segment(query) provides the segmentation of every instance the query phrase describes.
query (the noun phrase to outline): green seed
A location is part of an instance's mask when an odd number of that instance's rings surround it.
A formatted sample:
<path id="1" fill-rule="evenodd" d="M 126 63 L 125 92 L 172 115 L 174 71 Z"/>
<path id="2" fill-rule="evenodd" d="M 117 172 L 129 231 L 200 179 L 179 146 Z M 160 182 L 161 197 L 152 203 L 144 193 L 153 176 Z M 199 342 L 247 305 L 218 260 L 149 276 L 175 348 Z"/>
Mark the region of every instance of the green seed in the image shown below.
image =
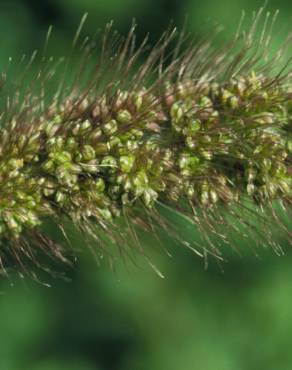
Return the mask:
<path id="1" fill-rule="evenodd" d="M 132 169 L 134 165 L 135 161 L 135 156 L 131 155 L 127 155 L 129 156 L 121 156 L 119 160 L 120 162 L 120 167 L 122 171 L 123 172 L 127 173 L 131 172 Z"/>

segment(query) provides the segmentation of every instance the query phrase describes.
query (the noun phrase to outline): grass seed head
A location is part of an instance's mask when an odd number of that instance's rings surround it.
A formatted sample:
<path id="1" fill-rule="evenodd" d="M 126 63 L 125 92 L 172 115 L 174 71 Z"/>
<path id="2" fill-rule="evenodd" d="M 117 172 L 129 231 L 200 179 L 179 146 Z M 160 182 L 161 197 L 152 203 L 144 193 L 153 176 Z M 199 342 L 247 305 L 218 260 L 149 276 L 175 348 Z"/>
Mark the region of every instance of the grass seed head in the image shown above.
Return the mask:
<path id="1" fill-rule="evenodd" d="M 7 105 L 3 112 L 0 142 L 0 222 L 1 256 L 4 273 L 7 259 L 12 256 L 18 265 L 25 266 L 24 260 L 30 259 L 38 263 L 38 248 L 66 263 L 66 250 L 54 243 L 42 229 L 42 225 L 48 217 L 54 218 L 62 231 L 69 220 L 82 231 L 86 238 L 92 238 L 104 244 L 112 242 L 120 245 L 141 243 L 137 239 L 137 229 L 157 234 L 162 228 L 173 238 L 187 244 L 161 210 L 165 208 L 184 218 L 201 232 L 205 243 L 191 247 L 205 257 L 211 254 L 221 258 L 220 241 L 233 244 L 230 235 L 235 231 L 243 237 L 250 233 L 261 243 L 263 239 L 279 253 L 279 248 L 271 230 L 277 224 L 290 241 L 290 231 L 277 213 L 276 201 L 288 214 L 291 208 L 292 94 L 290 61 L 279 73 L 278 65 L 284 52 L 267 57 L 269 34 L 252 26 L 250 32 L 238 33 L 231 44 L 217 51 L 212 44 L 192 45 L 182 37 L 178 37 L 177 46 L 173 46 L 176 36 L 175 31 L 165 33 L 160 40 L 146 55 L 144 64 L 140 65 L 137 60 L 144 52 L 145 44 L 135 47 L 135 35 L 132 28 L 127 38 L 119 42 L 118 51 L 107 30 L 104 35 L 102 52 L 99 57 L 89 56 L 95 65 L 82 76 L 82 65 L 73 86 L 60 83 L 55 94 L 46 94 L 45 86 L 57 75 L 54 66 L 49 73 L 40 67 L 37 80 L 25 86 L 16 87 L 12 95 L 7 92 Z M 21 104 L 17 96 L 22 94 L 23 98 Z M 213 235 L 217 237 L 217 245 L 212 240 Z M 38 90 L 38 83 L 42 88 L 42 95 Z"/>

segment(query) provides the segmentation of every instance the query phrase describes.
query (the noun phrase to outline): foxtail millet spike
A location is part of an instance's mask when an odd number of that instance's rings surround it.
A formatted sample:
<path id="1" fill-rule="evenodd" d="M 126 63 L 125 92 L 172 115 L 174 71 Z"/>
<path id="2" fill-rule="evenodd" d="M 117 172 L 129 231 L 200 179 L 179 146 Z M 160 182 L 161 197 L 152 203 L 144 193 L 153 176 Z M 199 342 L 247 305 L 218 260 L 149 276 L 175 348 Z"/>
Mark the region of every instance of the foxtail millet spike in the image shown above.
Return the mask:
<path id="1" fill-rule="evenodd" d="M 136 48 L 134 26 L 125 41 L 111 40 L 109 30 L 105 31 L 102 41 L 101 54 L 91 71 L 89 65 L 82 80 L 84 66 L 82 62 L 73 83 L 58 88 L 53 96 L 46 95 L 46 86 L 54 80 L 59 61 L 38 70 L 36 79 L 26 86 L 20 86 L 12 94 L 7 92 L 7 105 L 3 115 L 0 142 L 0 221 L 1 261 L 4 273 L 6 257 L 11 255 L 20 266 L 28 258 L 38 263 L 39 249 L 66 263 L 66 249 L 51 241 L 41 227 L 47 217 L 54 218 L 62 230 L 68 219 L 88 236 L 104 243 L 137 243 L 136 228 L 154 233 L 160 228 L 205 257 L 210 253 L 221 259 L 221 248 L 212 241 L 213 234 L 225 243 L 231 243 L 229 236 L 234 231 L 256 235 L 261 244 L 263 238 L 280 254 L 281 248 L 273 236 L 271 225 L 277 225 L 291 242 L 291 234 L 274 205 L 276 201 L 288 214 L 291 209 L 292 98 L 291 63 L 287 63 L 280 72 L 277 64 L 284 52 L 268 58 L 268 33 L 252 26 L 250 33 L 239 33 L 231 44 L 219 51 L 207 43 L 190 46 L 181 37 L 177 47 L 172 46 L 176 36 L 176 31 L 166 32 L 140 65 L 137 60 L 144 51 L 145 43 Z M 160 212 L 161 208 L 171 209 L 195 225 L 204 235 L 205 245 L 189 244 Z M 90 44 L 84 44 L 84 61 L 93 60 Z M 126 216 L 128 229 L 117 226 Z"/>

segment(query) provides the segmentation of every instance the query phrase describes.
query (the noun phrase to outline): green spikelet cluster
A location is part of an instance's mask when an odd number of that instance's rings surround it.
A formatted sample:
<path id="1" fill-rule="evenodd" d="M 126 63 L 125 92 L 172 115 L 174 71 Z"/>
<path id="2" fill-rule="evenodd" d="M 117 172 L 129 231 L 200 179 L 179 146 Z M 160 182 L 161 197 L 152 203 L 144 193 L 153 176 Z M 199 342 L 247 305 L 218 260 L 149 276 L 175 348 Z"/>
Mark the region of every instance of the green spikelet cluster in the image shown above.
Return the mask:
<path id="1" fill-rule="evenodd" d="M 288 66 L 281 74 L 266 70 L 266 64 L 258 66 L 249 62 L 257 57 L 249 55 L 249 47 L 243 43 L 240 59 L 229 50 L 216 54 L 214 65 L 208 50 L 192 47 L 184 54 L 171 60 L 161 61 L 172 39 L 173 34 L 166 36 L 152 51 L 145 63 L 127 86 L 117 82 L 115 86 L 109 82 L 102 91 L 98 87 L 99 79 L 92 75 L 94 82 L 89 88 L 78 91 L 75 86 L 71 94 L 54 97 L 49 105 L 42 104 L 43 98 L 28 98 L 29 108 L 23 106 L 12 118 L 4 117 L 7 121 L 0 135 L 0 237 L 2 241 L 2 255 L 8 252 L 17 257 L 23 253 L 32 258 L 33 253 L 27 244 L 33 240 L 58 257 L 62 254 L 40 230 L 44 219 L 51 217 L 57 219 L 61 226 L 68 219 L 86 232 L 88 225 L 97 224 L 111 237 L 117 221 L 127 213 L 131 215 L 130 222 L 150 231 L 149 217 L 157 223 L 157 205 L 164 205 L 186 215 L 196 224 L 209 223 L 212 232 L 214 215 L 221 210 L 232 212 L 233 206 L 244 207 L 248 204 L 264 212 L 276 201 L 289 208 L 291 203 L 292 103 L 291 71 Z M 115 66 L 121 76 L 129 71 L 137 55 L 128 47 L 133 37 L 132 31 L 120 50 Z M 196 209 L 203 212 L 206 221 L 197 220 Z M 149 86 L 146 81 L 155 75 L 155 82 Z M 204 55 L 210 59 L 204 62 Z M 197 59 L 202 58 L 202 65 Z"/>

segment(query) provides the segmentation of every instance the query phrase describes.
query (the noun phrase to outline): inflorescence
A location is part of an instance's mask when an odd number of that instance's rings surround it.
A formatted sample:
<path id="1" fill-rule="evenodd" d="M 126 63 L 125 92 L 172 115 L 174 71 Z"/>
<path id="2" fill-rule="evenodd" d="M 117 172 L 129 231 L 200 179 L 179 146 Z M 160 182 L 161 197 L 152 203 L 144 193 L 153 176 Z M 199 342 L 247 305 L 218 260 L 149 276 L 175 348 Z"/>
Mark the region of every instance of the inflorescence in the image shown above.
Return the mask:
<path id="1" fill-rule="evenodd" d="M 108 239 L 121 244 L 139 228 L 151 232 L 159 225 L 168 228 L 168 223 L 159 213 L 159 207 L 166 207 L 180 213 L 208 233 L 218 233 L 217 226 L 232 225 L 237 221 L 249 228 L 257 228 L 247 215 L 257 213 L 257 223 L 266 227 L 256 232 L 263 234 L 276 249 L 267 217 L 280 224 L 282 232 L 289 236 L 289 231 L 280 221 L 274 206 L 276 201 L 287 211 L 291 205 L 292 101 L 291 69 L 288 64 L 282 71 L 276 70 L 277 59 L 267 61 L 262 47 L 267 48 L 264 36 L 258 43 L 256 33 L 245 37 L 237 36 L 234 44 L 219 52 L 208 44 L 184 48 L 184 42 L 178 41 L 179 47 L 172 47 L 175 32 L 166 33 L 146 57 L 146 62 L 139 67 L 137 60 L 143 52 L 143 47 L 133 49 L 134 33 L 132 29 L 126 40 L 121 42 L 117 54 L 107 46 L 97 65 L 110 73 L 115 72 L 106 83 L 100 81 L 108 72 L 99 73 L 95 67 L 86 86 L 78 89 L 78 84 L 58 91 L 48 103 L 42 94 L 26 93 L 23 104 L 11 105 L 3 115 L 0 142 L 0 228 L 2 259 L 8 254 L 21 263 L 21 255 L 34 259 L 39 246 L 59 259 L 64 253 L 42 230 L 42 224 L 48 217 L 56 220 L 60 227 L 69 220 L 84 231 L 99 240 Z M 199 253 L 206 254 L 210 251 L 219 256 L 219 252 L 210 240 L 210 249 L 205 244 Z M 126 217 L 130 224 L 128 232 L 117 224 Z M 43 84 L 48 75 L 47 71 L 39 71 L 39 79 Z M 228 240 L 228 230 L 221 238 Z"/>

